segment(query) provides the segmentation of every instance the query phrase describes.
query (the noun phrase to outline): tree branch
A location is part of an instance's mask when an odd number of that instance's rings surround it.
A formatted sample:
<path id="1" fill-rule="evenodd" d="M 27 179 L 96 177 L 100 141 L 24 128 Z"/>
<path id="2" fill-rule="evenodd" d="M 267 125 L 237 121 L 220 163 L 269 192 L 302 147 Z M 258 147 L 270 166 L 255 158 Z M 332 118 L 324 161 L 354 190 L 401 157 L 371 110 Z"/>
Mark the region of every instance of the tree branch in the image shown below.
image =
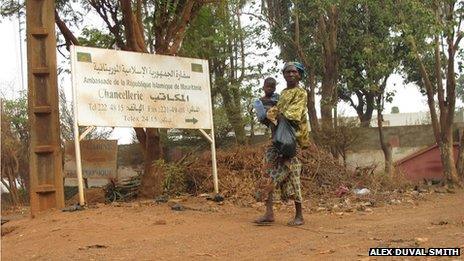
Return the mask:
<path id="1" fill-rule="evenodd" d="M 62 19 L 60 18 L 59 14 L 56 9 L 55 12 L 55 22 L 60 31 L 65 39 L 66 45 L 67 50 L 69 50 L 70 45 L 79 45 L 79 43 L 77 39 L 74 35 L 66 25 Z"/>
<path id="2" fill-rule="evenodd" d="M 128 47 L 133 51 L 140 52 L 142 52 L 138 45 L 137 40 L 136 34 L 134 30 L 134 18 L 132 12 L 131 1 L 129 0 L 120 0 L 122 12 L 123 14 L 123 20 L 125 28 L 125 34 Z"/>
<path id="3" fill-rule="evenodd" d="M 442 139 L 440 135 L 440 125 L 435 107 L 434 95 L 433 90 L 433 86 L 425 67 L 425 66 L 418 52 L 414 37 L 410 37 L 409 41 L 412 48 L 411 48 L 419 67 L 419 71 L 426 90 L 428 104 L 431 116 L 433 130 L 436 141 L 439 146 L 442 142 Z"/>

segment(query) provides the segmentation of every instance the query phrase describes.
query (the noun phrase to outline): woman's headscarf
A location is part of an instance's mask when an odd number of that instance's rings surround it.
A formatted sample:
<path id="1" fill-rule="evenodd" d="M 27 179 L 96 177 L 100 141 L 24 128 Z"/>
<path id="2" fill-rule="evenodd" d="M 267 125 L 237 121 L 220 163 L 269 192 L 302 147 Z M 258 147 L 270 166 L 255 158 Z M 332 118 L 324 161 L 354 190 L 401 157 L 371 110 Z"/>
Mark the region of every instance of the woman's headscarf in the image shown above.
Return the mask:
<path id="1" fill-rule="evenodd" d="M 305 76 L 306 72 L 304 67 L 303 64 L 302 64 L 298 62 L 286 62 L 284 66 L 282 72 L 283 72 L 290 66 L 295 66 L 297 69 L 302 79 Z"/>

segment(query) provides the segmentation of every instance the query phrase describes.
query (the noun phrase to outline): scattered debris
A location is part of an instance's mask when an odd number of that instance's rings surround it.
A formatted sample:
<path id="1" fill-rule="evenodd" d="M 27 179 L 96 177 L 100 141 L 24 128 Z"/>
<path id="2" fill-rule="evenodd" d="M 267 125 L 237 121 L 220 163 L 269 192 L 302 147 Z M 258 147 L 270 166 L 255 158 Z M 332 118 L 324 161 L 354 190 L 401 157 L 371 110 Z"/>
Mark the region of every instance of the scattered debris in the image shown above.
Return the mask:
<path id="1" fill-rule="evenodd" d="M 224 197 L 222 195 L 218 194 L 216 194 L 213 198 L 212 200 L 216 202 L 220 202 L 224 201 Z"/>
<path id="2" fill-rule="evenodd" d="M 194 255 L 199 256 L 205 256 L 214 257 L 218 257 L 216 255 L 208 253 L 197 253 Z"/>
<path id="3" fill-rule="evenodd" d="M 74 204 L 74 205 L 67 207 L 63 208 L 62 211 L 65 212 L 69 212 L 80 211 L 85 209 L 84 207 L 78 204 Z"/>
<path id="4" fill-rule="evenodd" d="M 177 203 L 172 206 L 171 207 L 172 210 L 177 211 L 185 211 L 186 209 L 184 206 L 178 203 Z"/>
<path id="5" fill-rule="evenodd" d="M 335 195 L 338 197 L 341 197 L 349 193 L 349 189 L 345 186 L 341 186 L 335 191 Z"/>
<path id="6" fill-rule="evenodd" d="M 324 250 L 317 253 L 319 254 L 331 254 L 335 252 L 335 250 L 333 249 L 328 249 L 330 250 Z"/>
<path id="7" fill-rule="evenodd" d="M 371 192 L 370 190 L 366 188 L 361 188 L 363 189 L 355 189 L 354 188 L 353 193 L 358 196 L 362 196 L 370 194 Z"/>
<path id="8" fill-rule="evenodd" d="M 80 250 L 94 249 L 98 249 L 107 248 L 109 247 L 105 245 L 95 244 L 96 245 L 91 245 L 83 247 L 77 248 Z"/>
<path id="9" fill-rule="evenodd" d="M 1 227 L 1 235 L 2 237 L 14 231 L 17 227 L 15 226 L 7 226 L 5 227 Z"/>
<path id="10" fill-rule="evenodd" d="M 448 221 L 442 220 L 439 222 L 433 222 L 430 224 L 437 226 L 441 226 L 448 225 Z"/>
<path id="11" fill-rule="evenodd" d="M 167 203 L 169 200 L 169 196 L 167 195 L 161 195 L 156 197 L 155 197 L 154 201 L 156 202 L 154 203 Z"/>

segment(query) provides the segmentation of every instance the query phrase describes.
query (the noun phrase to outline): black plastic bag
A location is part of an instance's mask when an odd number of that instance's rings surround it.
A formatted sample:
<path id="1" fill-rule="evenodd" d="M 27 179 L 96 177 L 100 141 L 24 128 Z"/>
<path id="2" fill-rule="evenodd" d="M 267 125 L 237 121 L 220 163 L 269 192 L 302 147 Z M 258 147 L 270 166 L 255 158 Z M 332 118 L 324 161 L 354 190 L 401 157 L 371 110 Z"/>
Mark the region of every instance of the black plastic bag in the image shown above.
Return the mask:
<path id="1" fill-rule="evenodd" d="M 282 116 L 278 120 L 278 124 L 273 139 L 273 144 L 275 148 L 277 148 L 281 155 L 287 158 L 295 157 L 296 153 L 296 149 L 297 145 L 295 129 L 294 128 L 289 121 L 289 120 Z"/>

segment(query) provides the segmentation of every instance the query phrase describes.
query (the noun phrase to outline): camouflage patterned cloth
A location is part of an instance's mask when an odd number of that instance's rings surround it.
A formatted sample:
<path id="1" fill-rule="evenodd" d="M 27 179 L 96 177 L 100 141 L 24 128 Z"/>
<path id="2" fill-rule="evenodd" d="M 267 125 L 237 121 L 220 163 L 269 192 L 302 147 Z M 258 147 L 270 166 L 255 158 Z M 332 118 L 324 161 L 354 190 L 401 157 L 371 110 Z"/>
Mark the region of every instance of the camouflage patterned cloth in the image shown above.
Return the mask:
<path id="1" fill-rule="evenodd" d="M 275 188 L 277 188 L 280 195 L 281 200 L 286 202 L 290 199 L 292 199 L 296 202 L 302 203 L 302 197 L 300 176 L 302 169 L 302 165 L 300 161 L 297 156 L 290 159 L 284 160 L 280 156 L 278 151 L 275 147 L 270 145 L 266 151 L 264 159 L 264 165 L 269 167 L 264 171 L 270 178 L 271 176 Z"/>
<path id="2" fill-rule="evenodd" d="M 298 143 L 301 147 L 305 147 L 309 145 L 309 128 L 307 110 L 307 91 L 300 87 L 296 87 L 289 89 L 284 89 L 281 93 L 281 95 L 277 105 L 278 110 L 290 121 L 294 121 L 298 124 L 298 128 L 296 131 L 296 136 Z"/>
<path id="3" fill-rule="evenodd" d="M 289 120 L 297 123 L 296 136 L 299 146 L 303 148 L 309 146 L 309 127 L 307 111 L 307 95 L 306 90 L 300 87 L 296 87 L 289 89 L 284 89 L 281 93 L 281 95 L 276 107 L 269 109 L 267 113 L 267 118 L 272 122 L 277 123 L 277 117 L 280 112 L 282 114 Z"/>

